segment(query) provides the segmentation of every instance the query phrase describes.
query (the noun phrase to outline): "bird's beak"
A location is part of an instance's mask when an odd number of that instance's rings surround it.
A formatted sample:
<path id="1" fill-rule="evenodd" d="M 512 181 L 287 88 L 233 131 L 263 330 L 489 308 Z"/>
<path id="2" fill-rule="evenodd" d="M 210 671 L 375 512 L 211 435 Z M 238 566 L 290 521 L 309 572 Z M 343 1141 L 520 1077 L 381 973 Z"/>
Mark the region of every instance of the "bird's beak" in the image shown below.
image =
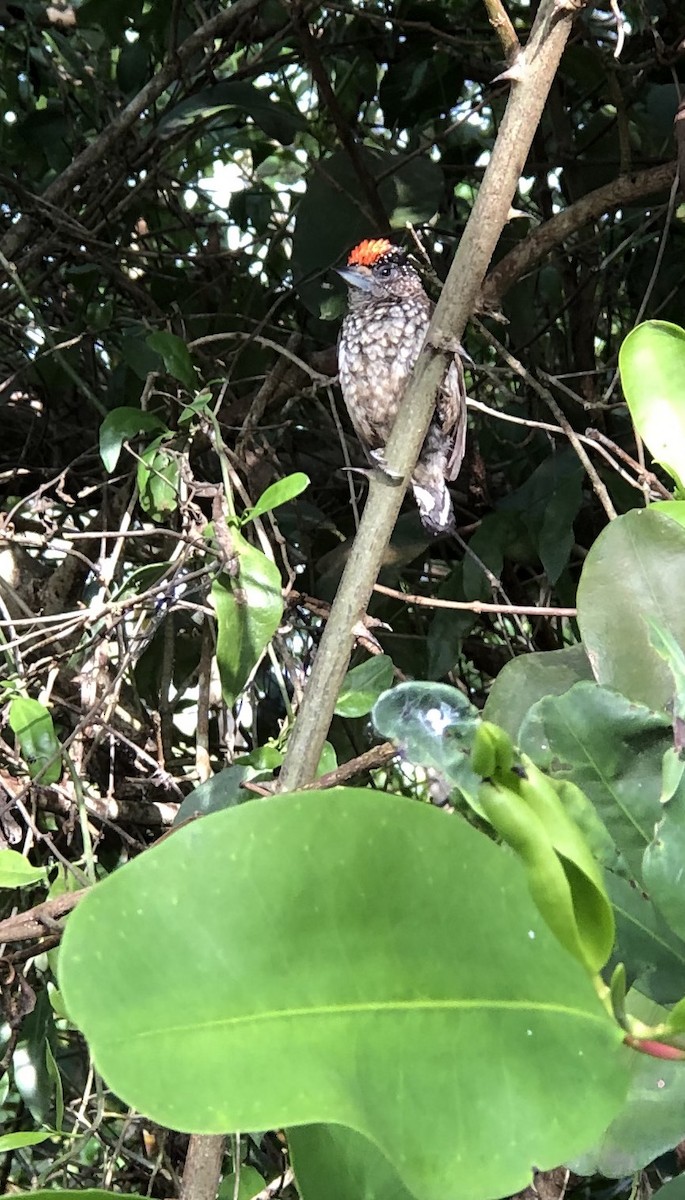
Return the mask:
<path id="1" fill-rule="evenodd" d="M 336 269 L 338 274 L 342 277 L 349 287 L 357 288 L 363 291 L 372 291 L 373 283 L 371 275 L 367 268 L 346 267 L 341 269 Z"/>

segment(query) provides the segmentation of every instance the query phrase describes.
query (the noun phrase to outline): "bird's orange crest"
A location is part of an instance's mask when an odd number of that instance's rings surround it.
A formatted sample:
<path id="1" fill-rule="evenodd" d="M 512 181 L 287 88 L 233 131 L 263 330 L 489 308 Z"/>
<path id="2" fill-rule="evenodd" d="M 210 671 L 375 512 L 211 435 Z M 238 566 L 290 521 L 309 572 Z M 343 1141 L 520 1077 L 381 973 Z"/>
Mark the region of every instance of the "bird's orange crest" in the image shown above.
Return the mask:
<path id="1" fill-rule="evenodd" d="M 350 252 L 347 262 L 347 266 L 373 266 L 378 259 L 393 249 L 391 242 L 386 237 L 376 239 L 368 239 L 361 242 Z"/>

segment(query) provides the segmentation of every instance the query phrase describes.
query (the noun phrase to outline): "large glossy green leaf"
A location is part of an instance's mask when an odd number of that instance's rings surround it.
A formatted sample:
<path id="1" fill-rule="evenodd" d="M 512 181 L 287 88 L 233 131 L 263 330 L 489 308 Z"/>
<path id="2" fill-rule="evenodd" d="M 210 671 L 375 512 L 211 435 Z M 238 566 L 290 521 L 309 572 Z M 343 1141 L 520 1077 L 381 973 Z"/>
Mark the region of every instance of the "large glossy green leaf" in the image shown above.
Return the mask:
<path id="1" fill-rule="evenodd" d="M 237 530 L 233 529 L 231 534 L 234 557 L 231 571 L 224 572 L 214 581 L 211 591 L 217 618 L 217 657 L 223 696 L 227 705 L 232 706 L 265 648 L 278 628 L 283 612 L 283 606 L 280 575 L 276 565 L 260 551 L 248 543 Z"/>
<path id="2" fill-rule="evenodd" d="M 587 794 L 634 877 L 640 879 L 643 855 L 660 815 L 661 774 L 663 754 L 670 742 L 670 722 L 666 716 L 631 703 L 619 694 L 589 682 L 580 682 L 562 696 L 544 698 L 529 711 L 520 731 L 520 747 L 541 767 L 555 778 L 571 780 Z"/>
<path id="3" fill-rule="evenodd" d="M 685 784 L 682 779 L 673 796 L 663 807 L 663 816 L 657 825 L 652 840 L 646 849 L 643 862 L 643 880 L 650 897 L 674 932 L 681 938 L 685 938 Z"/>
<path id="4" fill-rule="evenodd" d="M 634 510 L 611 522 L 594 543 L 584 564 L 577 595 L 578 619 L 583 642 L 598 682 L 615 688 L 632 700 L 637 700 L 655 710 L 664 708 L 672 698 L 673 684 L 668 667 L 650 643 L 647 618 L 652 618 L 680 644 L 685 646 L 685 606 L 680 602 L 685 590 L 685 528 L 664 515 L 647 510 Z"/>
<path id="5" fill-rule="evenodd" d="M 616 960 L 625 962 L 630 982 L 638 981 L 640 990 L 659 1003 L 670 1004 L 679 1001 L 685 992 L 685 943 L 675 935 L 643 892 L 622 878 L 608 873 L 605 882 L 614 908 L 617 932 Z"/>
<path id="6" fill-rule="evenodd" d="M 484 710 L 484 717 L 506 730 L 517 743 L 522 721 L 531 706 L 546 696 L 562 694 L 579 681 L 592 679 L 592 671 L 586 654 L 582 645 L 575 645 L 562 650 L 543 653 L 523 654 L 509 661 L 499 673 L 492 686 Z"/>
<path id="7" fill-rule="evenodd" d="M 652 320 L 643 323 L 630 332 L 621 346 L 619 360 L 622 387 L 635 426 L 656 461 L 662 464 L 682 491 L 685 483 L 685 329 L 664 321 Z"/>
<path id="8" fill-rule="evenodd" d="M 349 1128 L 328 1124 L 292 1128 L 288 1135 L 288 1144 L 300 1194 L 302 1200 L 321 1200 L 322 1195 L 328 1200 L 414 1200 L 412 1194 L 402 1183 L 391 1163 L 372 1142 Z"/>
<path id="9" fill-rule="evenodd" d="M 572 1164 L 574 1170 L 581 1175 L 601 1174 L 614 1179 L 639 1171 L 659 1156 L 680 1142 L 685 1132 L 685 1072 L 682 1062 L 658 1060 L 643 1054 L 635 1054 L 631 1064 L 631 1081 L 625 1104 L 604 1133 L 596 1146 Z M 630 1014 L 649 1025 L 657 1025 L 667 1017 L 666 1010 L 633 991 L 627 999 Z"/>
<path id="10" fill-rule="evenodd" d="M 531 902 L 516 858 L 463 822 L 405 798 L 341 788 L 335 795 L 314 792 L 269 798 L 194 822 L 96 887 L 69 918 L 60 956 L 60 983 L 67 1010 L 88 1039 L 98 1070 L 119 1097 L 163 1125 L 203 1132 L 327 1123 L 343 1124 L 368 1137 L 392 1162 L 416 1200 L 444 1200 L 458 1175 L 463 1200 L 501 1196 L 525 1185 L 532 1164 L 547 1168 L 587 1147 L 616 1114 L 625 1092 L 627 1051 L 583 968 L 555 942 Z"/>

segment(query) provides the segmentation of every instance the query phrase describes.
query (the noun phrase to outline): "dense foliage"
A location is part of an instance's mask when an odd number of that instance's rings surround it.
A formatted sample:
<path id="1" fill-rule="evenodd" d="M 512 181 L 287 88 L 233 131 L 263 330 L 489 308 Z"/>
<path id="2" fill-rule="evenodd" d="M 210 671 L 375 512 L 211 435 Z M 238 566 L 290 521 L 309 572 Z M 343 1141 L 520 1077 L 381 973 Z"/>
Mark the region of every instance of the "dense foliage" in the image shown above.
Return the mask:
<path id="1" fill-rule="evenodd" d="M 683 346 L 685 208 L 676 186 L 684 28 L 678 0 L 630 0 L 580 9 L 466 342 L 470 421 L 466 462 L 454 491 L 460 539 L 429 540 L 408 500 L 391 542 L 321 757 L 319 791 L 257 801 L 273 788 L 365 496 L 364 462 L 335 385 L 335 339 L 346 296 L 333 271 L 357 239 L 389 232 L 414 252 L 437 296 L 477 193 L 513 84 L 482 0 L 407 3 L 97 0 L 71 4 L 1 3 L 0 240 L 0 636 L 3 727 L 0 731 L 0 1192 L 99 1188 L 164 1197 L 178 1192 L 190 1132 L 231 1135 L 220 1195 L 248 1200 L 273 1180 L 305 1200 L 432 1200 L 452 1193 L 485 1200 L 525 1186 L 535 1163 L 556 1197 L 569 1185 L 601 1194 L 605 1178 L 634 1176 L 647 1188 L 678 1172 L 683 1135 L 685 924 L 680 877 L 685 828 L 682 761 L 685 708 Z M 522 40 L 531 24 L 530 5 L 506 5 Z M 192 815 L 212 813 L 154 847 L 147 847 Z"/>

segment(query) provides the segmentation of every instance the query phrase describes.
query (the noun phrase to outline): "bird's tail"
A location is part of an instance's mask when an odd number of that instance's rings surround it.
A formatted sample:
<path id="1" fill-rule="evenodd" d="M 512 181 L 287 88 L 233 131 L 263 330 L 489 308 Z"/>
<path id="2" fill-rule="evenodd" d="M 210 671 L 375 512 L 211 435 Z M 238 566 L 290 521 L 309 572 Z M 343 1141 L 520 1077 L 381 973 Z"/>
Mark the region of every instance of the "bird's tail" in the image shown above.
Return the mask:
<path id="1" fill-rule="evenodd" d="M 411 481 L 413 493 L 423 526 L 435 536 L 451 532 L 455 527 L 455 519 L 451 496 L 446 483 L 447 465 L 450 447 L 441 431 L 433 425 L 429 431 Z"/>

